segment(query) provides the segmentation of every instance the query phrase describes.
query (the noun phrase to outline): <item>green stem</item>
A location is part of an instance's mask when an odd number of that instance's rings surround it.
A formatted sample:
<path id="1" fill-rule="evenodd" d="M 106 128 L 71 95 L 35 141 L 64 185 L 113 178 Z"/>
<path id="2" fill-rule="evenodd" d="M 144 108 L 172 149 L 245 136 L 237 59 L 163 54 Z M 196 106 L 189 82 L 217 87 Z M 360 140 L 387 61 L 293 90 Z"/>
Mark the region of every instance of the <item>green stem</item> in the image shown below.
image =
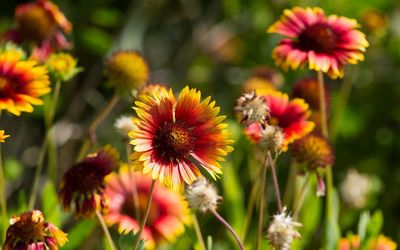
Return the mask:
<path id="1" fill-rule="evenodd" d="M 214 209 L 211 210 L 211 211 L 216 218 L 227 228 L 235 239 L 240 250 L 244 250 L 244 246 L 237 234 L 230 224 Z"/>
<path id="2" fill-rule="evenodd" d="M 92 145 L 92 143 L 95 137 L 97 127 L 104 121 L 113 109 L 118 102 L 119 101 L 119 97 L 116 93 L 112 98 L 99 114 L 98 114 L 89 127 L 87 135 L 84 140 L 82 144 L 78 154 L 77 161 L 78 161 L 82 160 L 90 149 Z"/>
<path id="3" fill-rule="evenodd" d="M 46 134 L 39 155 L 38 163 L 35 171 L 34 178 L 31 191 L 29 200 L 28 207 L 31 211 L 33 209 L 36 201 L 37 194 L 39 187 L 40 174 L 41 174 L 44 165 L 46 153 L 49 148 L 50 144 L 52 143 L 51 138 L 52 133 L 51 128 L 55 114 L 55 112 L 60 92 L 61 82 L 57 80 L 53 96 L 52 101 L 51 107 L 47 116 L 45 115 Z M 48 171 L 50 172 L 50 165 Z M 54 168 L 56 167 L 55 164 Z"/>
<path id="4" fill-rule="evenodd" d="M 296 197 L 293 208 L 293 218 L 296 220 L 298 217 L 298 215 L 302 206 L 304 202 L 304 200 L 308 191 L 309 181 L 310 178 L 308 177 L 310 176 L 307 172 L 301 190 L 299 191 L 301 192 L 297 194 Z"/>
<path id="5" fill-rule="evenodd" d="M 4 176 L 4 172 L 2 160 L 1 151 L 1 144 L 0 146 L 0 191 L 1 211 L 2 225 L 2 229 L 0 238 L 1 242 L 4 242 L 5 237 L 8 224 L 7 204 L 6 193 L 6 182 Z"/>
<path id="6" fill-rule="evenodd" d="M 206 248 L 204 240 L 202 236 L 201 228 L 200 227 L 196 216 L 192 211 L 192 219 L 195 233 L 198 240 L 199 244 L 201 250 L 206 250 Z"/>
<path id="7" fill-rule="evenodd" d="M 53 123 L 56 110 L 60 93 L 61 85 L 61 81 L 57 81 L 55 85 L 51 106 L 49 113 L 45 120 L 46 124 L 46 129 L 49 134 L 47 137 L 47 141 L 48 147 L 47 146 L 48 164 L 48 176 L 55 184 L 57 180 L 57 155 L 55 143 L 54 138 L 54 134 Z"/>
<path id="8" fill-rule="evenodd" d="M 250 223 L 252 217 L 254 206 L 256 202 L 257 196 L 257 192 L 259 188 L 259 181 L 255 180 L 252 186 L 250 193 L 249 199 L 246 210 L 246 215 L 243 228 L 243 235 L 242 239 L 244 243 L 245 242 L 247 237 L 248 232 Z"/>
<path id="9" fill-rule="evenodd" d="M 282 210 L 282 204 L 280 192 L 279 185 L 276 172 L 276 168 L 274 160 L 272 158 L 270 151 L 267 152 L 267 157 L 269 164 L 270 168 L 271 166 L 271 171 L 272 175 L 274 188 L 276 201 L 277 203 L 279 212 L 283 211 Z"/>
<path id="10" fill-rule="evenodd" d="M 146 223 L 148 216 L 150 212 L 153 196 L 156 180 L 153 180 L 151 185 L 150 192 L 147 203 L 146 208 L 146 212 L 145 212 L 143 220 L 141 222 L 139 230 L 137 234 L 138 234 L 135 240 L 134 245 L 134 250 L 137 250 L 138 248 L 142 233 Z"/>
<path id="11" fill-rule="evenodd" d="M 262 187 L 260 195 L 259 206 L 258 226 L 257 231 L 257 237 L 255 249 L 258 250 L 260 249 L 261 241 L 262 237 L 263 239 L 262 232 L 263 225 L 264 219 L 264 205 L 265 201 L 266 183 L 267 170 L 268 162 L 268 157 L 266 154 L 265 161 L 265 162 L 263 166 L 262 181 Z"/>
<path id="12" fill-rule="evenodd" d="M 135 218 L 138 220 L 136 221 L 141 221 L 139 205 L 139 198 L 137 190 L 136 180 L 134 176 L 134 170 L 132 164 L 130 160 L 131 148 L 131 146 L 128 141 L 126 148 L 127 160 L 130 173 L 130 178 L 132 189 L 132 196 L 134 204 L 135 212 Z"/>
<path id="13" fill-rule="evenodd" d="M 96 210 L 96 215 L 100 223 L 105 235 L 107 240 L 109 244 L 110 249 L 113 250 L 117 250 L 117 249 L 114 243 L 110 233 L 104 220 L 103 217 L 100 212 Z"/>
<path id="14" fill-rule="evenodd" d="M 294 184 L 296 176 L 296 171 L 297 169 L 296 162 L 291 160 L 289 173 L 288 180 L 286 183 L 285 192 L 284 191 L 283 202 L 284 204 L 289 205 L 292 201 L 294 188 Z"/>

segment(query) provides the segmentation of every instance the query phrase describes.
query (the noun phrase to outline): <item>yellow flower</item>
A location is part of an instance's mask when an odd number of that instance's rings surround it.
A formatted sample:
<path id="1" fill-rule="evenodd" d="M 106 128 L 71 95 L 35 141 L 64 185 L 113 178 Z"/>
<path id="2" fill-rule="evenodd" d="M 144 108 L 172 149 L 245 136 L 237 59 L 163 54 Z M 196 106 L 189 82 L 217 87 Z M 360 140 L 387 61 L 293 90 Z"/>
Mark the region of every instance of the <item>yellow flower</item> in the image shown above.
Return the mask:
<path id="1" fill-rule="evenodd" d="M 0 130 L 0 142 L 5 142 L 5 139 L 9 137 L 10 137 L 10 135 L 6 135 L 4 130 Z"/>
<path id="2" fill-rule="evenodd" d="M 47 61 L 46 64 L 51 74 L 52 73 L 53 74 L 55 78 L 66 82 L 73 78 L 75 75 L 81 71 L 81 68 L 77 67 L 77 60 L 71 54 L 67 53 L 55 53 L 57 54 L 52 54 Z"/>
<path id="3" fill-rule="evenodd" d="M 119 51 L 115 52 L 111 55 L 107 61 L 105 68 L 105 73 L 109 80 L 110 85 L 116 88 L 116 90 L 123 93 L 126 91 L 135 91 L 141 87 L 148 82 L 149 78 L 149 69 L 147 64 L 145 60 L 138 52 L 132 51 L 127 50 L 125 51 Z"/>

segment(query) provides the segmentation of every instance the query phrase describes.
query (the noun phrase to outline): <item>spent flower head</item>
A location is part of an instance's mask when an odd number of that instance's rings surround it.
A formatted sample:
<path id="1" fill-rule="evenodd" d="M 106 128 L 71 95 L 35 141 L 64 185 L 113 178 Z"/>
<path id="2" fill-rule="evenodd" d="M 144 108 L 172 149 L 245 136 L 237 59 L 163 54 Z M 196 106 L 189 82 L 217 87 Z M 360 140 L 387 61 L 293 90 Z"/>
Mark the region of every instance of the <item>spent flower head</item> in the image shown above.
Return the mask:
<path id="1" fill-rule="evenodd" d="M 267 238 L 273 247 L 278 250 L 290 250 L 291 248 L 292 241 L 297 238 L 300 238 L 300 233 L 295 229 L 303 225 L 298 222 L 294 221 L 290 215 L 286 213 L 287 208 L 285 206 L 281 212 L 273 216 L 273 219 L 268 229 L 267 234 Z"/>
<path id="2" fill-rule="evenodd" d="M 257 96 L 255 90 L 253 90 L 244 92 L 236 101 L 235 112 L 240 116 L 240 122 L 247 126 L 253 123 L 259 123 L 265 125 L 266 120 L 269 116 L 269 108 L 267 104 L 265 99 L 261 96 Z"/>
<path id="3" fill-rule="evenodd" d="M 48 249 L 57 250 L 59 246 L 63 246 L 68 241 L 67 236 L 65 233 L 52 224 L 45 221 L 44 217 L 41 211 L 37 210 L 33 210 L 21 214 L 17 216 L 13 216 L 10 220 L 10 225 L 7 230 L 4 246 L 4 250 L 17 250 L 21 249 L 38 250 Z"/>
<path id="4" fill-rule="evenodd" d="M 340 185 L 340 193 L 342 198 L 345 203 L 351 207 L 360 209 L 364 207 L 366 204 L 372 188 L 372 181 L 370 177 L 366 174 L 359 173 L 356 169 L 349 169 L 344 179 Z"/>
<path id="5" fill-rule="evenodd" d="M 219 196 L 215 186 L 209 182 L 205 179 L 207 178 L 201 177 L 192 184 L 187 187 L 186 194 L 186 198 L 188 201 L 189 205 L 193 210 L 198 211 L 205 213 L 209 211 L 214 211 L 218 208 L 218 203 L 222 198 Z"/>
<path id="6" fill-rule="evenodd" d="M 259 143 L 262 147 L 264 147 L 269 151 L 273 153 L 278 154 L 281 152 L 284 141 L 284 134 L 283 134 L 281 129 L 277 126 L 266 125 L 261 131 L 261 135 Z"/>

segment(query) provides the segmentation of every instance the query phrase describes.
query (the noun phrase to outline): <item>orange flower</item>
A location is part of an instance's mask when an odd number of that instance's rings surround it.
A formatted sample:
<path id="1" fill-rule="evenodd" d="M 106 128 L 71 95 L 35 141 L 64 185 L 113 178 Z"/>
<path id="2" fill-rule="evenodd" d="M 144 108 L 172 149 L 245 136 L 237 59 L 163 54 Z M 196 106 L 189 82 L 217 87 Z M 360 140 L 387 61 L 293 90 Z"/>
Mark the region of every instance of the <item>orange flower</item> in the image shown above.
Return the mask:
<path id="1" fill-rule="evenodd" d="M 323 9 L 316 7 L 312 8 L 308 7 L 306 8 L 296 7 L 291 10 L 285 10 L 283 15 L 280 20 L 276 22 L 267 29 L 268 33 L 277 33 L 289 37 L 282 40 L 278 46 L 273 50 L 272 55 L 278 65 L 286 69 L 290 68 L 295 69 L 308 65 L 310 70 L 321 71 L 328 74 L 333 79 L 344 76 L 344 65 L 348 63 L 355 64 L 365 58 L 363 54 L 369 45 L 363 33 L 357 30 L 359 26 L 356 20 L 335 15 L 325 16 Z"/>
<path id="2" fill-rule="evenodd" d="M 284 135 L 284 141 L 282 147 L 282 151 L 286 151 L 289 144 L 311 132 L 314 127 L 314 123 L 308 120 L 310 113 L 308 109 L 308 104 L 302 99 L 297 98 L 290 100 L 287 94 L 276 91 L 270 91 L 268 95 L 264 95 L 270 112 L 267 121 L 268 124 L 278 126 L 282 131 Z M 262 134 L 262 126 L 258 123 L 254 123 L 246 128 L 246 133 L 252 141 L 257 143 L 260 142 Z"/>
<path id="3" fill-rule="evenodd" d="M 35 60 L 23 60 L 21 52 L 18 50 L 11 49 L 0 51 L 0 110 L 4 109 L 18 116 L 23 112 L 33 112 L 33 105 L 40 105 L 44 102 L 39 97 L 50 92 L 49 81 L 46 68 L 42 66 L 38 66 Z"/>
<path id="4" fill-rule="evenodd" d="M 106 179 L 107 186 L 104 193 L 110 198 L 109 212 L 103 217 L 108 225 L 118 225 L 119 232 L 124 232 L 133 230 L 136 231 L 139 229 L 139 221 L 136 217 L 135 209 L 138 209 L 141 215 L 145 214 L 146 205 L 152 182 L 152 178 L 138 173 L 134 174 L 126 167 L 121 167 L 119 173 L 112 173 Z M 184 224 L 189 223 L 190 219 L 188 205 L 181 195 L 171 191 L 157 182 L 155 187 L 149 216 L 142 235 L 147 250 L 159 245 L 163 241 L 174 242 L 178 236 L 182 234 L 185 230 Z M 136 189 L 138 197 L 139 204 L 135 204 L 133 197 L 133 190 Z"/>
<path id="5" fill-rule="evenodd" d="M 397 244 L 393 241 L 383 235 L 379 235 L 377 238 L 372 240 L 367 249 L 370 250 L 396 250 L 397 248 Z M 338 250 L 358 250 L 360 246 L 360 236 L 356 235 L 350 238 L 350 239 L 346 238 L 342 238 L 339 242 L 339 246 Z"/>
<path id="6" fill-rule="evenodd" d="M 214 179 L 222 173 L 219 161 L 223 161 L 228 152 L 234 149 L 228 145 L 233 142 L 228 139 L 229 134 L 223 121 L 226 116 L 218 116 L 219 108 L 215 106 L 215 102 L 210 102 L 210 96 L 201 102 L 201 93 L 195 89 L 185 87 L 181 92 L 176 100 L 171 90 L 164 90 L 152 95 L 140 96 L 135 108 L 139 118 L 135 121 L 138 129 L 130 133 L 137 157 L 135 165 L 143 168 L 144 173 L 152 172 L 152 177 L 178 191 L 183 185 L 185 181 L 189 185 L 201 175 L 198 165 L 205 169 Z"/>

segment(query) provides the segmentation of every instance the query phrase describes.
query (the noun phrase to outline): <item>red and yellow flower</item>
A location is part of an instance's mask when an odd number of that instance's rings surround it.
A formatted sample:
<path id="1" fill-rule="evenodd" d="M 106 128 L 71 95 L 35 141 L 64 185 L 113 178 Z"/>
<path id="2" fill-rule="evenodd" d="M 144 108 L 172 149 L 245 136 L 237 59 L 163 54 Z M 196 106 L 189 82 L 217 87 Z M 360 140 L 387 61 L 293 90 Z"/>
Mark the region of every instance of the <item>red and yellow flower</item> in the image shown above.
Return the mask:
<path id="1" fill-rule="evenodd" d="M 344 65 L 348 63 L 355 64 L 365 58 L 363 54 L 369 45 L 364 34 L 357 29 L 359 26 L 356 20 L 334 15 L 326 16 L 323 10 L 317 7 L 312 8 L 310 7 L 306 8 L 296 7 L 291 10 L 285 10 L 280 20 L 276 22 L 268 28 L 267 32 L 272 33 L 276 33 L 289 37 L 283 39 L 277 47 L 273 50 L 272 55 L 278 65 L 282 66 L 285 69 L 303 67 L 307 65 L 310 70 L 321 71 L 328 74 L 333 79 L 344 76 Z"/>
<path id="2" fill-rule="evenodd" d="M 0 110 L 4 109 L 15 115 L 19 115 L 23 112 L 33 112 L 33 105 L 40 105 L 44 102 L 38 98 L 50 92 L 49 79 L 46 68 L 42 66 L 37 66 L 37 62 L 33 60 L 23 60 L 23 55 L 20 50 L 9 49 L 11 50 L 0 50 Z"/>
<path id="3" fill-rule="evenodd" d="M 138 231 L 140 222 L 136 216 L 135 210 L 138 210 L 140 215 L 145 214 L 148 196 L 151 188 L 152 178 L 148 176 L 137 173 L 132 173 L 127 167 L 123 166 L 118 173 L 112 173 L 106 179 L 107 186 L 104 193 L 110 198 L 109 212 L 103 217 L 109 226 L 117 225 L 120 232 L 134 231 Z M 182 234 L 185 230 L 185 224 L 190 223 L 188 204 L 180 194 L 171 191 L 167 188 L 157 182 L 155 187 L 149 216 L 142 234 L 146 249 L 152 249 L 160 244 L 164 241 L 170 242 L 174 242 L 178 236 Z M 134 195 L 134 190 L 136 190 L 138 204 L 135 204 Z"/>
<path id="4" fill-rule="evenodd" d="M 314 123 L 308 120 L 310 113 L 308 109 L 309 105 L 302 99 L 296 98 L 289 100 L 288 94 L 276 91 L 271 91 L 270 93 L 264 96 L 270 112 L 267 122 L 270 125 L 278 126 L 282 130 L 284 137 L 284 141 L 282 147 L 282 151 L 286 151 L 289 144 L 311 132 L 314 127 Z M 252 141 L 258 143 L 261 138 L 262 126 L 258 123 L 254 123 L 246 128 L 246 133 Z"/>
<path id="5" fill-rule="evenodd" d="M 6 237 L 3 248 L 5 250 L 17 250 L 21 249 L 38 250 L 48 249 L 57 250 L 59 246 L 63 246 L 68 240 L 66 234 L 54 225 L 45 221 L 42 212 L 38 210 L 33 210 L 21 214 L 17 216 L 13 216 L 10 220 L 10 225 L 7 230 Z"/>
<path id="6" fill-rule="evenodd" d="M 139 116 L 135 123 L 139 129 L 130 133 L 131 141 L 138 158 L 134 164 L 142 168 L 144 173 L 152 172 L 152 177 L 171 187 L 176 191 L 180 190 L 185 182 L 189 185 L 201 175 L 199 166 L 206 170 L 214 179 L 222 172 L 220 162 L 233 148 L 229 146 L 232 142 L 226 129 L 227 124 L 221 122 L 226 118 L 219 115 L 219 108 L 215 106 L 215 101 L 210 102 L 211 96 L 201 102 L 201 92 L 185 86 L 176 100 L 171 90 L 164 90 L 152 95 L 140 96 L 134 108 Z"/>

